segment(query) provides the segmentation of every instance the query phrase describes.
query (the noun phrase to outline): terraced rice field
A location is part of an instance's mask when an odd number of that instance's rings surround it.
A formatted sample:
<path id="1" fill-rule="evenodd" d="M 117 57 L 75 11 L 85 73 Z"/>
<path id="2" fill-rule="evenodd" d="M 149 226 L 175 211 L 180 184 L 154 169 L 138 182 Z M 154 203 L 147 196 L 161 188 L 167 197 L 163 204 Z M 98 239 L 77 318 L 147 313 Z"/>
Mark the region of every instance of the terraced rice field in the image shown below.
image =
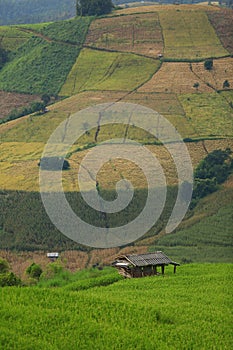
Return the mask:
<path id="1" fill-rule="evenodd" d="M 159 68 L 160 62 L 152 59 L 139 56 L 133 54 L 106 52 L 88 49 L 83 49 L 80 54 L 75 64 L 68 75 L 67 79 L 60 92 L 60 95 L 69 96 L 85 90 L 96 90 L 131 91 L 150 78 L 155 72 Z M 130 79 L 126 78 L 130 76 Z"/>
<path id="2" fill-rule="evenodd" d="M 221 43 L 209 21 L 206 13 L 199 11 L 181 11 L 171 10 L 169 11 L 161 11 L 159 14 L 160 22 L 163 29 L 164 45 L 164 57 L 171 59 L 189 60 L 196 59 L 201 59 L 209 57 L 222 57 L 230 54 L 224 49 Z"/>
<path id="3" fill-rule="evenodd" d="M 163 41 L 161 28 L 159 22 L 158 13 L 149 14 L 145 14 L 108 18 L 98 19 L 92 22 L 87 35 L 85 45 L 92 47 L 105 48 L 103 49 L 137 53 L 150 57 L 157 57 L 158 54 L 163 52 Z"/>

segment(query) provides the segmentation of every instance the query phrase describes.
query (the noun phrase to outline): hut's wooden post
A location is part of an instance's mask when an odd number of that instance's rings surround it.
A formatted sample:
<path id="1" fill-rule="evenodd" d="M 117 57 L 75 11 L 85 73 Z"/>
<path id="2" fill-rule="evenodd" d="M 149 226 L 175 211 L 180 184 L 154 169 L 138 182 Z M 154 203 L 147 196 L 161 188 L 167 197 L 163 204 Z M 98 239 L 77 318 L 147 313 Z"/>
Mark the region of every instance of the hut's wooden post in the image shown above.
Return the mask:
<path id="1" fill-rule="evenodd" d="M 176 265 L 174 265 L 174 275 L 176 272 Z"/>
<path id="2" fill-rule="evenodd" d="M 162 274 L 163 276 L 164 274 L 165 266 L 163 265 L 161 266 Z"/>

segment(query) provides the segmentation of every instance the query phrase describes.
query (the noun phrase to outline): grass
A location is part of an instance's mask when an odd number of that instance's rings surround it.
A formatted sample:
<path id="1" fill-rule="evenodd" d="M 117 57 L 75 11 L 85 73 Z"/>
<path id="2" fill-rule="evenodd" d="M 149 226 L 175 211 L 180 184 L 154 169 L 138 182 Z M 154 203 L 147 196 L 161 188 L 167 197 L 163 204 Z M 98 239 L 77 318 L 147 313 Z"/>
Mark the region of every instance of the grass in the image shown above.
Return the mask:
<path id="1" fill-rule="evenodd" d="M 33 31 L 40 33 L 46 37 L 55 41 L 59 41 L 77 45 L 81 47 L 85 39 L 88 28 L 92 19 L 91 17 L 76 17 L 76 18 L 68 20 L 61 21 L 43 24 L 27 25 L 20 26 L 23 28 L 30 29 Z"/>
<path id="2" fill-rule="evenodd" d="M 232 109 L 224 98 L 220 95 L 216 93 L 210 94 L 190 94 L 180 95 L 179 99 L 185 111 L 187 119 L 194 129 L 199 137 L 206 137 L 210 136 L 219 137 L 233 137 L 233 128 Z"/>
<path id="3" fill-rule="evenodd" d="M 211 57 L 222 57 L 230 54 L 223 48 L 223 47 L 213 28 L 209 22 L 207 15 L 204 11 L 180 11 L 175 9 L 168 11 L 163 11 L 159 12 L 159 16 L 162 28 L 163 28 L 164 46 L 165 46 L 164 53 L 165 58 L 178 59 L 188 59 L 190 60 Z"/>
<path id="4" fill-rule="evenodd" d="M 13 26 L 0 26 L 1 47 L 7 51 L 15 51 L 23 44 L 32 36 L 32 34 L 23 32 L 21 31 L 17 28 Z"/>
<path id="5" fill-rule="evenodd" d="M 79 53 L 79 49 L 76 47 L 53 43 L 49 43 L 42 39 L 36 38 L 32 38 L 23 46 L 19 50 L 16 56 L 12 61 L 5 65 L 0 74 L 0 89 L 11 91 L 38 94 L 46 93 L 51 94 L 56 94 L 64 82 L 68 73 L 76 59 L 76 58 Z"/>
<path id="6" fill-rule="evenodd" d="M 232 344 L 231 320 L 232 314 L 231 282 L 232 264 L 191 264 L 178 268 L 177 274 L 173 275 L 171 269 L 167 268 L 165 277 L 149 277 L 140 279 L 124 280 L 102 287 L 96 287 L 83 291 L 71 291 L 65 287 L 55 288 L 41 288 L 36 287 L 18 288 L 4 288 L 0 291 L 2 296 L 1 315 L 1 324 L 0 345 L 7 350 L 13 348 L 23 350 L 31 348 L 42 349 L 87 349 L 94 348 L 98 350 L 107 349 L 151 349 L 155 347 L 159 349 L 178 349 L 182 350 L 191 349 L 230 349 Z M 98 280 L 98 276 L 89 280 Z"/>
<path id="7" fill-rule="evenodd" d="M 97 19 L 91 23 L 88 34 L 86 38 L 85 45 L 92 47 L 105 48 L 103 49 L 137 53 L 151 57 L 157 57 L 157 55 L 163 51 L 163 42 L 162 33 L 157 13 L 147 14 L 124 16 L 117 18 L 114 17 Z"/>
<path id="8" fill-rule="evenodd" d="M 150 78 L 150 77 L 159 67 L 159 63 L 151 59 L 131 54 L 118 53 L 98 51 L 99 50 L 83 49 L 80 54 L 75 64 L 69 74 L 66 81 L 59 94 L 63 96 L 68 96 L 79 93 L 79 92 L 89 90 L 114 90 L 131 91 Z M 130 80 L 125 77 L 130 76 Z"/>

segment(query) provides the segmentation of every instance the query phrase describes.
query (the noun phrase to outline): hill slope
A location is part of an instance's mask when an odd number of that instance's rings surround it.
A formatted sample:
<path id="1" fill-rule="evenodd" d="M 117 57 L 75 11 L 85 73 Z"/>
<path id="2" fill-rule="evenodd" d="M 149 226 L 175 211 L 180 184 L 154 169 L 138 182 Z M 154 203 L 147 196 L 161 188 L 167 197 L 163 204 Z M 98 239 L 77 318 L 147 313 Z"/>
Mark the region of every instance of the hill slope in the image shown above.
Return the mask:
<path id="1" fill-rule="evenodd" d="M 1 247 L 23 249 L 81 248 L 59 233 L 48 220 L 42 207 L 38 190 L 38 165 L 44 146 L 54 129 L 72 113 L 94 104 L 108 102 L 131 102 L 149 107 L 165 116 L 177 129 L 187 143 L 194 167 L 209 152 L 215 149 L 229 147 L 233 150 L 233 117 L 232 113 L 233 95 L 233 60 L 231 56 L 232 37 L 225 35 L 225 28 L 229 28 L 233 18 L 233 12 L 212 7 L 192 5 L 188 6 L 156 6 L 122 10 L 104 18 L 81 18 L 60 22 L 0 28 L 3 37 L 2 44 L 8 53 L 8 60 L 0 71 L 0 88 L 4 90 L 41 94 L 57 95 L 68 98 L 50 106 L 47 114 L 26 116 L 1 125 L 1 191 L 2 212 L 0 237 Z M 155 138 L 135 127 L 115 125 L 89 130 L 84 119 L 83 126 L 84 134 L 71 149 L 68 156 L 71 167 L 63 176 L 64 187 L 72 203 L 75 193 L 79 190 L 76 177 L 79 165 L 90 146 L 113 137 L 129 137 L 147 144 L 148 149 L 157 156 L 163 167 L 170 187 L 166 208 L 159 222 L 138 245 L 159 245 L 165 249 L 169 248 L 169 238 L 160 238 L 158 243 L 153 235 L 162 234 L 175 197 L 177 182 L 176 170 L 171 158 L 165 148 L 158 144 Z M 231 226 L 230 205 L 232 198 L 232 185 L 229 181 L 229 200 L 220 211 L 217 205 L 215 211 L 207 210 L 209 219 L 201 218 L 200 226 L 195 220 L 199 217 L 198 207 L 191 213 L 193 221 L 187 218 L 181 231 L 174 234 L 176 245 L 184 247 L 174 253 L 177 257 L 194 260 L 212 260 L 221 240 L 225 242 L 217 259 L 221 261 L 229 259 L 232 242 L 228 228 Z M 99 182 L 104 194 L 113 199 L 116 181 L 129 177 L 133 182 L 143 204 L 146 192 L 146 185 L 142 175 L 132 164 L 121 162 L 112 162 L 103 169 L 99 176 Z M 191 246 L 211 246 L 211 253 L 205 258 L 204 249 L 200 255 L 194 256 L 187 248 L 187 242 Z M 210 55 L 213 59 L 213 69 L 207 71 L 204 67 L 204 61 Z M 210 238 L 212 227 L 219 227 L 216 240 Z M 99 219 L 86 208 L 87 217 L 94 221 Z M 208 35 L 209 47 L 200 33 L 204 32 Z M 221 191 L 216 194 L 216 201 L 222 201 L 223 196 Z M 203 232 L 200 237 L 195 237 L 195 230 Z M 219 25 L 221 18 L 226 15 L 224 25 Z M 130 216 L 135 212 L 135 204 L 132 204 Z M 115 218 L 112 223 L 118 223 L 123 219 Z M 172 236 L 170 246 L 175 244 Z M 221 231 L 223 224 L 227 229 Z M 221 216 L 220 224 L 216 225 Z"/>

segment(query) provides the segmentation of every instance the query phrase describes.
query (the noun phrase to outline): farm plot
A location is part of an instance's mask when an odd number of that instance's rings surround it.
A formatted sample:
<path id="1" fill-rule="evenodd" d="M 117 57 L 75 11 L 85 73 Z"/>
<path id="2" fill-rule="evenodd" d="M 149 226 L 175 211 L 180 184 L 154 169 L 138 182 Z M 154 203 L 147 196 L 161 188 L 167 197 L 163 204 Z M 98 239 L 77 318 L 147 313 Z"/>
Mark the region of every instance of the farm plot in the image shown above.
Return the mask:
<path id="1" fill-rule="evenodd" d="M 169 11 L 163 11 L 159 12 L 159 16 L 162 28 L 163 28 L 164 44 L 165 48 L 164 53 L 165 58 L 182 60 L 183 59 L 200 59 L 210 57 L 222 57 L 230 54 L 225 50 L 216 34 L 214 29 L 211 25 L 205 12 L 197 11 L 181 11 L 171 10 Z"/>
<path id="2" fill-rule="evenodd" d="M 195 130 L 199 137 L 233 137 L 233 118 L 232 109 L 224 98 L 220 95 L 216 93 L 212 93 L 210 94 L 190 94 L 180 95 L 179 98 L 180 102 L 181 102 L 186 113 L 186 116 Z"/>
<path id="3" fill-rule="evenodd" d="M 144 92 L 143 91 L 142 93 L 140 89 L 135 92 L 123 98 L 123 101 L 138 104 L 152 109 L 157 112 L 162 114 L 163 115 L 185 115 L 185 113 L 181 104 L 179 100 L 176 95 L 177 94 L 169 93 Z"/>
<path id="4" fill-rule="evenodd" d="M 209 70 L 204 69 L 204 65 L 203 62 L 199 63 L 192 63 L 192 70 L 195 75 L 200 78 L 201 81 L 214 88 L 215 89 L 220 90 L 224 89 L 231 88 L 233 87 L 233 58 L 221 58 L 223 59 L 214 60 L 213 63 L 213 69 Z M 229 86 L 225 87 L 224 86 L 224 82 L 228 82 Z"/>
<path id="5" fill-rule="evenodd" d="M 13 109 L 23 107 L 31 102 L 40 100 L 40 98 L 39 97 L 35 95 L 23 94 L 12 93 L 8 92 L 0 91 L 0 119 L 6 117 Z"/>
<path id="6" fill-rule="evenodd" d="M 152 57 L 157 57 L 158 54 L 163 52 L 163 40 L 157 12 L 156 13 L 145 14 L 108 18 L 98 19 L 92 22 L 87 35 L 85 45 L 92 47 L 102 48 L 112 50 L 137 53 Z"/>
<path id="7" fill-rule="evenodd" d="M 151 92 L 164 92 L 182 94 L 180 93 L 197 92 L 195 91 L 204 92 L 212 92 L 212 89 L 197 76 L 193 73 L 190 67 L 190 63 L 164 62 L 158 72 L 155 73 L 151 79 L 138 89 L 138 91 Z"/>
<path id="8" fill-rule="evenodd" d="M 65 83 L 62 88 L 59 94 L 65 96 L 69 96 L 85 90 L 115 90 L 130 91 L 136 88 L 151 77 L 159 67 L 159 62 L 152 59 L 139 56 L 133 54 L 106 52 L 88 49 L 83 49 L 80 54 L 76 62 L 70 72 Z"/>
<path id="9" fill-rule="evenodd" d="M 22 31 L 15 27 L 5 26 L 0 26 L 0 40 L 1 46 L 4 50 L 9 51 L 15 51 L 33 35 L 30 33 L 22 32 Z"/>
<path id="10" fill-rule="evenodd" d="M 221 10 L 214 12 L 208 12 L 208 16 L 210 20 L 211 23 L 215 29 L 217 33 L 217 34 L 226 50 L 231 54 L 233 54 L 233 11 L 229 9 L 221 9 Z"/>

